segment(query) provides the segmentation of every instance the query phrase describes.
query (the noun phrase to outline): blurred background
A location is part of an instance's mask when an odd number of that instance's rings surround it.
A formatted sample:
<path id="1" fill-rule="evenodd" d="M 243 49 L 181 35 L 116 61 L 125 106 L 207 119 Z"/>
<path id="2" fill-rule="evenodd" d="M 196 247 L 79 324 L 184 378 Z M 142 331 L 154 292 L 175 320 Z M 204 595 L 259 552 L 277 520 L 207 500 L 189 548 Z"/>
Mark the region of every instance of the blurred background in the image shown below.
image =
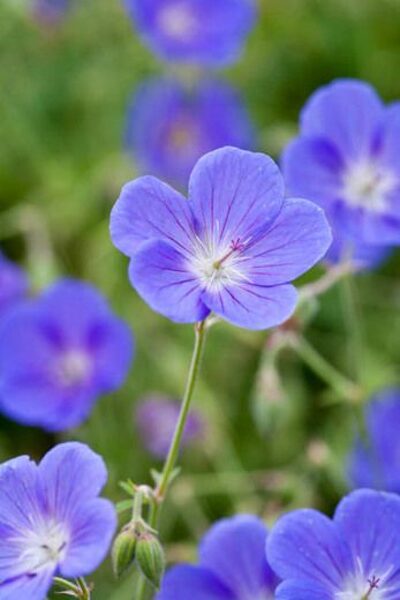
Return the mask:
<path id="1" fill-rule="evenodd" d="M 127 107 L 137 86 L 147 77 L 168 73 L 169 67 L 160 63 L 141 43 L 119 0 L 77 0 L 61 18 L 51 22 L 32 16 L 32 3 L 27 0 L 0 0 L 0 248 L 7 256 L 27 269 L 35 292 L 63 274 L 93 282 L 107 296 L 115 311 L 129 323 L 136 337 L 136 356 L 128 381 L 118 393 L 101 398 L 86 425 L 58 437 L 18 425 L 0 416 L 0 461 L 22 453 L 39 457 L 58 440 L 80 439 L 104 456 L 110 473 L 107 495 L 117 502 L 125 498 L 117 483 L 128 476 L 136 482 L 150 483 L 149 468 L 162 465 L 146 446 L 146 435 L 136 410 L 144 395 L 181 397 L 191 353 L 193 333 L 190 326 L 177 326 L 151 311 L 132 290 L 127 279 L 127 261 L 111 244 L 108 231 L 109 213 L 123 183 L 139 174 L 133 156 L 125 150 Z M 202 421 L 201 432 L 181 457 L 182 475 L 174 486 L 163 515 L 163 534 L 171 561 L 193 559 L 198 537 L 215 519 L 242 511 L 259 513 L 272 522 L 282 510 L 310 504 L 329 512 L 346 489 L 345 459 L 355 431 L 354 409 L 330 389 L 299 356 L 287 349 L 279 355 L 279 375 L 266 354 L 269 333 L 246 332 L 221 323 L 210 332 L 194 405 Z M 357 77 L 371 82 L 386 101 L 400 100 L 400 1 L 388 0 L 260 0 L 260 17 L 239 62 L 216 76 L 235 85 L 250 116 L 256 135 L 258 148 L 278 158 L 285 143 L 296 133 L 299 110 L 315 88 L 337 77 Z M 359 362 L 358 374 L 369 394 L 397 382 L 400 353 L 400 262 L 396 252 L 379 270 L 358 275 L 352 283 L 360 332 L 350 331 L 355 320 L 348 316 L 344 286 L 340 283 L 324 295 L 308 320 L 305 335 L 314 348 L 341 372 L 353 378 L 353 361 Z M 132 598 L 134 574 L 115 584 L 108 563 L 95 576 L 96 599 L 121 600 Z M 318 268 L 307 277 L 314 281 L 324 270 Z"/>

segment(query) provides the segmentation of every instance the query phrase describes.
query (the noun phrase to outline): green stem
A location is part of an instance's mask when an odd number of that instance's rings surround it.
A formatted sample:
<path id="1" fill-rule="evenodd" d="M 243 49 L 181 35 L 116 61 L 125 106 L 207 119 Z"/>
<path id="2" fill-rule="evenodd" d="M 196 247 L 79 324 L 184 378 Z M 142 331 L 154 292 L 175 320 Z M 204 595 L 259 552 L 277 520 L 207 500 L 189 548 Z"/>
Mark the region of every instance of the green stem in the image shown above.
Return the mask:
<path id="1" fill-rule="evenodd" d="M 132 521 L 136 521 L 140 520 L 142 516 L 143 500 L 143 492 L 139 490 L 138 490 L 135 495 L 133 503 L 132 517 Z"/>
<path id="2" fill-rule="evenodd" d="M 203 321 L 196 324 L 195 329 L 195 343 L 191 363 L 179 416 L 166 460 L 158 483 L 155 492 L 155 500 L 151 507 L 148 522 L 151 528 L 157 529 L 158 521 L 161 507 L 166 495 L 172 474 L 178 458 L 181 442 L 185 427 L 197 378 L 199 371 L 206 333 L 206 322 Z M 144 578 L 140 578 L 137 590 L 136 600 L 144 600 L 146 592 L 146 583 Z"/>
<path id="3" fill-rule="evenodd" d="M 297 336 L 292 342 L 292 346 L 307 365 L 324 381 L 341 397 L 356 403 L 360 399 L 361 392 L 360 388 L 354 383 L 339 372 L 312 347 L 305 338 L 301 336 Z"/>
<path id="4" fill-rule="evenodd" d="M 348 359 L 350 366 L 350 371 L 357 382 L 361 384 L 363 381 L 363 356 L 364 352 L 363 335 L 361 323 L 359 305 L 357 299 L 354 279 L 350 273 L 343 279 L 342 290 L 342 296 L 344 315 L 346 327 L 348 334 Z"/>

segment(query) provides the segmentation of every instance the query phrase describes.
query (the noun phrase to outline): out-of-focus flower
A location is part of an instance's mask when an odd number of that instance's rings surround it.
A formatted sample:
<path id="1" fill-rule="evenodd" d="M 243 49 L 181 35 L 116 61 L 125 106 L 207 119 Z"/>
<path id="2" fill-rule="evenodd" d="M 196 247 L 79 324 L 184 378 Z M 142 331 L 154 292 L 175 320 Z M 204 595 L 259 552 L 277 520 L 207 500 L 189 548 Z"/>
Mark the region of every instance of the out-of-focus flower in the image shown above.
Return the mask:
<path id="1" fill-rule="evenodd" d="M 33 0 L 33 13 L 35 18 L 39 21 L 46 24 L 57 24 L 64 16 L 70 6 L 70 0 Z"/>
<path id="2" fill-rule="evenodd" d="M 106 556 L 116 527 L 116 515 L 112 503 L 98 496 L 107 479 L 107 471 L 102 459 L 85 445 L 73 442 L 58 445 L 49 452 L 38 465 L 25 455 L 0 465 L 0 598 L 10 600 L 44 600 L 56 574 L 71 578 L 87 575 L 97 568 Z"/>
<path id="3" fill-rule="evenodd" d="M 203 65 L 216 66 L 227 64 L 238 58 L 245 41 L 255 22 L 256 12 L 254 0 L 174 0 L 123 0 L 127 11 L 134 22 L 143 40 L 151 50 L 165 60 Z"/>
<path id="4" fill-rule="evenodd" d="M 400 422 L 400 389 L 388 389 L 377 395 L 369 404 L 366 409 L 366 419 L 368 442 L 363 441 L 358 436 L 348 460 L 348 474 L 351 485 L 355 487 L 366 487 L 380 489 L 392 492 L 400 493 L 400 438 L 399 434 Z"/>
<path id="5" fill-rule="evenodd" d="M 169 79 L 154 79 L 144 83 L 134 98 L 129 108 L 126 136 L 126 144 L 128 151 L 132 153 L 142 172 L 156 175 L 180 186 L 187 186 L 190 173 L 198 159 L 205 153 L 223 146 L 231 145 L 249 149 L 254 145 L 254 133 L 248 115 L 237 94 L 229 85 L 214 81 L 203 82 L 190 90 L 177 81 Z"/>
<path id="6" fill-rule="evenodd" d="M 3 256 L 0 251 L 0 318 L 4 315 L 6 311 L 22 299 L 27 293 L 29 285 L 27 276 L 23 270 Z"/>
<path id="7" fill-rule="evenodd" d="M 252 516 L 242 515 L 220 521 L 211 528 L 202 541 L 199 552 L 200 558 L 198 566 L 182 565 L 174 567 L 166 575 L 156 600 L 187 600 L 189 596 L 195 600 L 273 600 L 277 579 L 265 559 L 265 549 L 268 533 L 262 521 Z"/>
<path id="8" fill-rule="evenodd" d="M 133 343 L 130 329 L 113 314 L 104 298 L 90 285 L 75 280 L 62 280 L 51 287 L 36 300 L 25 302 L 13 310 L 9 317 L 4 320 L 0 329 L 0 410 L 20 423 L 39 426 L 51 431 L 63 430 L 78 425 L 86 418 L 99 395 L 117 389 L 124 381 L 132 359 Z"/>
<path id="9" fill-rule="evenodd" d="M 353 80 L 340 80 L 323 87 L 312 95 L 301 114 L 300 135 L 287 148 L 283 155 L 283 170 L 289 193 L 295 195 L 303 195 L 323 207 L 332 225 L 335 241 L 328 259 L 335 261 L 350 255 L 362 266 L 373 266 L 385 257 L 389 246 L 400 244 L 400 103 L 385 107 L 372 87 L 365 83 Z"/>
<path id="10" fill-rule="evenodd" d="M 314 204 L 301 199 L 284 199 L 283 181 L 277 165 L 266 155 L 227 147 L 207 154 L 196 165 L 189 181 L 189 202 L 177 192 L 154 177 L 143 177 L 125 185 L 111 215 L 111 233 L 114 245 L 131 258 L 130 279 L 133 286 L 147 303 L 156 311 L 177 322 L 194 322 L 204 320 L 212 311 L 233 324 L 251 329 L 263 329 L 283 323 L 294 311 L 297 299 L 296 289 L 288 283 L 308 270 L 323 256 L 331 242 L 330 230 L 322 210 Z"/>
<path id="11" fill-rule="evenodd" d="M 267 557 L 273 569 L 283 580 L 276 593 L 276 600 L 379 600 L 400 598 L 400 539 L 398 533 L 400 525 L 400 499 L 397 495 L 367 490 L 358 490 L 345 497 L 339 504 L 332 520 L 314 509 L 297 510 L 281 518 L 272 530 L 267 545 Z"/>
<path id="12" fill-rule="evenodd" d="M 139 433 L 147 450 L 155 456 L 161 459 L 165 458 L 168 452 L 171 441 L 180 411 L 180 407 L 178 402 L 167 397 L 152 395 L 142 399 L 136 410 L 136 421 Z M 202 418 L 199 413 L 192 410 L 188 415 L 182 440 L 182 448 L 201 437 L 204 431 L 204 423 Z"/>

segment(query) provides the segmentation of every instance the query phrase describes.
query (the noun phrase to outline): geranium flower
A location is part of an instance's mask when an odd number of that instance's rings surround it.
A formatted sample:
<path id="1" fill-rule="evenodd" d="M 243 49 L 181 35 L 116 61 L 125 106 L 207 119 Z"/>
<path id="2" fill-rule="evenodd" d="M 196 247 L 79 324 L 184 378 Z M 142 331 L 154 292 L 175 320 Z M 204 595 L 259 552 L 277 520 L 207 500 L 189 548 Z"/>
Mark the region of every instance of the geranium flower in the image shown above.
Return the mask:
<path id="1" fill-rule="evenodd" d="M 400 128 L 400 103 L 385 107 L 372 87 L 365 83 L 353 80 L 339 80 L 316 91 L 312 96 L 301 113 L 300 134 L 287 148 L 283 155 L 283 170 L 289 193 L 304 196 L 323 207 L 331 223 L 335 241 L 329 258 L 334 261 L 351 256 L 362 266 L 372 266 L 384 256 L 388 246 L 400 244 L 400 171 L 399 150 Z"/>
<path id="2" fill-rule="evenodd" d="M 254 25 L 256 13 L 254 0 L 175 0 L 124 0 L 125 6 L 145 43 L 161 58 L 171 61 L 217 66 L 231 62 L 237 58 L 248 34 Z"/>
<path id="3" fill-rule="evenodd" d="M 112 503 L 98 496 L 107 479 L 107 470 L 101 458 L 85 445 L 73 442 L 58 445 L 49 452 L 38 465 L 26 456 L 16 458 L 0 465 L 0 599 L 5 600 L 44 600 L 52 584 L 53 577 L 58 574 L 69 579 L 87 575 L 96 569 L 104 559 L 108 551 L 117 523 L 115 511 Z"/>
<path id="4" fill-rule="evenodd" d="M 175 566 L 166 575 L 156 600 L 187 600 L 189 595 L 192 600 L 273 600 L 275 587 L 278 581 L 267 562 L 265 556 L 265 546 L 268 534 L 266 527 L 260 519 L 245 514 L 228 519 L 222 520 L 215 524 L 205 536 L 199 548 L 199 564 L 195 566 L 187 565 Z"/>
<path id="5" fill-rule="evenodd" d="M 22 299 L 24 298 L 27 293 L 29 285 L 27 276 L 23 270 L 15 264 L 8 260 L 0 251 L 0 317 L 4 315 L 6 311 Z"/>
<path id="6" fill-rule="evenodd" d="M 283 580 L 276 593 L 276 600 L 397 600 L 400 596 L 400 540 L 398 534 L 400 523 L 400 499 L 397 495 L 367 490 L 358 490 L 345 497 L 339 505 L 332 520 L 315 510 L 307 509 L 297 510 L 282 517 L 272 529 L 267 545 L 267 557 L 273 569 Z"/>
<path id="7" fill-rule="evenodd" d="M 133 344 L 130 329 L 113 314 L 104 298 L 90 285 L 75 280 L 62 280 L 52 286 L 37 299 L 26 302 L 15 308 L 0 328 L 0 411 L 22 424 L 39 426 L 50 431 L 58 431 L 77 426 L 86 418 L 99 395 L 115 390 L 122 385 L 131 363 Z"/>
<path id="8" fill-rule="evenodd" d="M 400 390 L 395 388 L 385 390 L 376 395 L 367 406 L 365 412 L 368 440 L 368 444 L 358 436 L 348 459 L 348 472 L 350 483 L 355 487 L 366 487 L 379 489 L 392 492 L 400 493 L 400 439 L 398 433 L 400 422 Z"/>
<path id="9" fill-rule="evenodd" d="M 189 201 L 170 187 L 153 177 L 143 177 L 125 185 L 111 215 L 111 233 L 114 244 L 132 259 L 129 272 L 132 285 L 153 309 L 177 322 L 194 322 L 204 320 L 211 311 L 234 324 L 252 329 L 263 329 L 283 323 L 293 313 L 298 295 L 290 282 L 313 266 L 325 253 L 331 241 L 330 230 L 323 213 L 315 204 L 301 199 L 284 199 L 284 184 L 278 168 L 268 156 L 227 147 L 207 154 L 196 165 L 189 181 Z"/>
<path id="10" fill-rule="evenodd" d="M 126 147 L 133 156 L 143 174 L 154 174 L 186 189 L 190 174 L 197 160 L 205 153 L 226 145 L 232 145 L 250 149 L 254 146 L 254 134 L 248 115 L 235 90 L 228 85 L 215 81 L 202 82 L 189 90 L 176 80 L 162 78 L 150 80 L 143 84 L 135 95 L 129 108 L 126 136 Z"/>

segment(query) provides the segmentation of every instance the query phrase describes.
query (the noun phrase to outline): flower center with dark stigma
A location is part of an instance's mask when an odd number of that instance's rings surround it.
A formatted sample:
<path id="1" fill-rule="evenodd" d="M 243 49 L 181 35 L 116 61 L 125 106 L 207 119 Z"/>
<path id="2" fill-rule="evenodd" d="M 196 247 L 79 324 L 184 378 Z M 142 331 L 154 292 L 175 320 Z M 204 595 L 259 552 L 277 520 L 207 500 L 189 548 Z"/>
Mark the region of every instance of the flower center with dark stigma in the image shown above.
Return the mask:
<path id="1" fill-rule="evenodd" d="M 56 376 L 59 383 L 65 387 L 70 387 L 81 383 L 86 380 L 91 370 L 91 360 L 87 353 L 81 350 L 69 350 L 62 355 L 58 360 L 55 369 Z"/>
<path id="2" fill-rule="evenodd" d="M 368 578 L 369 589 L 365 595 L 363 596 L 361 600 L 367 600 L 371 597 L 372 591 L 379 588 L 379 586 L 380 578 L 378 578 L 373 575 L 369 580 Z"/>
<path id="3" fill-rule="evenodd" d="M 217 270 L 221 268 L 224 263 L 235 253 L 237 252 L 239 253 L 243 251 L 245 247 L 245 246 L 241 241 L 239 237 L 238 239 L 234 240 L 232 240 L 229 249 L 225 255 L 224 256 L 213 263 L 213 267 Z"/>
<path id="4" fill-rule="evenodd" d="M 211 239 L 206 241 L 196 238 L 194 246 L 194 254 L 189 266 L 205 288 L 214 292 L 218 292 L 226 286 L 237 284 L 241 282 L 247 278 L 243 263 L 242 253 L 247 245 L 239 238 L 231 240 L 229 244 L 225 243 L 217 243 Z"/>
<path id="5" fill-rule="evenodd" d="M 361 161 L 348 167 L 343 176 L 343 193 L 346 200 L 349 204 L 355 207 L 359 206 L 376 212 L 380 212 L 386 208 L 388 194 L 392 191 L 396 182 L 395 178 L 391 172 L 382 169 L 375 163 L 371 161 Z"/>
<path id="6" fill-rule="evenodd" d="M 161 8 L 158 17 L 158 24 L 162 31 L 164 32 L 169 36 L 178 40 L 190 40 L 194 29 L 196 25 L 196 20 L 191 10 L 182 3 L 171 4 Z"/>

